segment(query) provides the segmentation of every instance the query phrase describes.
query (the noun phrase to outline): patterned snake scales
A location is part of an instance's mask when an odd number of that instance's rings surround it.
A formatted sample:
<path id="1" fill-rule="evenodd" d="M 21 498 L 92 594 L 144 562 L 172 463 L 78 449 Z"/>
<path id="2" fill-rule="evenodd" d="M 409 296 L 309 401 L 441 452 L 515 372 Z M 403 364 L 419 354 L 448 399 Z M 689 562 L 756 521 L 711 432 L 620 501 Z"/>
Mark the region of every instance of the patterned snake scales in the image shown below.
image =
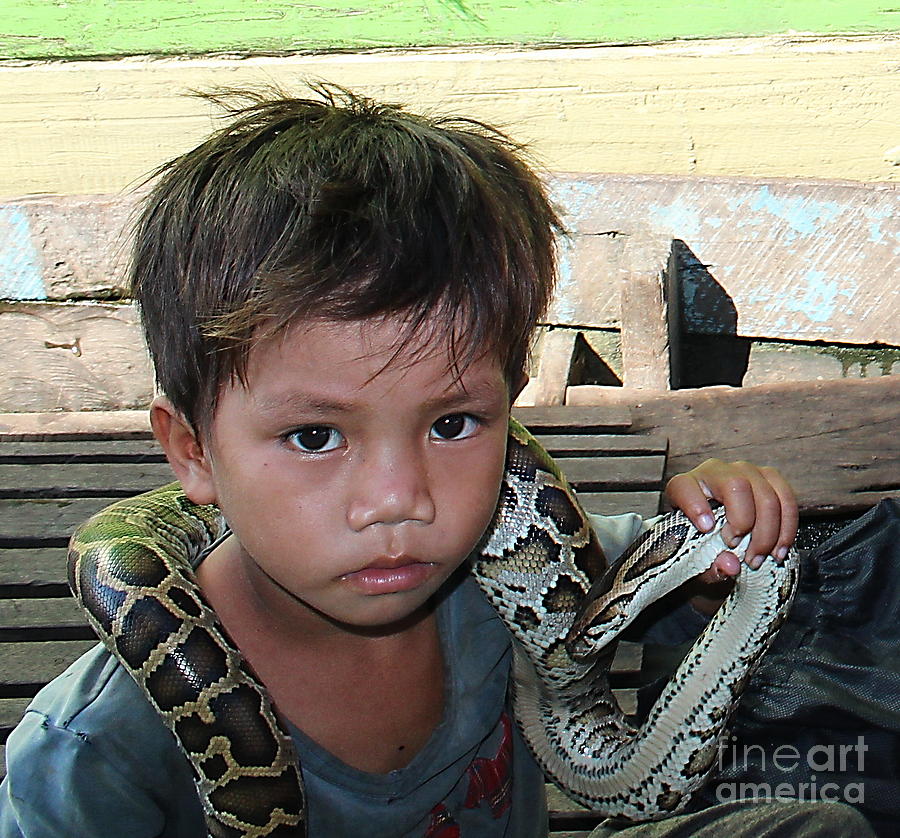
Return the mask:
<path id="1" fill-rule="evenodd" d="M 513 664 L 515 715 L 544 772 L 571 796 L 597 811 L 631 820 L 651 820 L 678 811 L 704 781 L 716 759 L 718 740 L 747 678 L 787 614 L 799 576 L 793 552 L 781 567 L 770 559 L 755 571 L 744 568 L 730 597 L 695 644 L 640 728 L 632 727 L 619 710 L 606 681 L 612 640 L 648 604 L 707 568 L 722 548 L 720 510 L 714 531 L 700 535 L 680 512 L 667 515 L 605 573 L 606 560 L 573 494 L 551 459 L 522 427 L 511 420 L 506 470 L 497 511 L 471 562 L 475 578 L 516 639 Z M 82 526 L 71 539 L 69 562 L 70 585 L 96 631 L 145 693 L 192 764 L 210 836 L 294 836 L 306 834 L 306 803 L 295 750 L 265 691 L 217 621 L 194 581 L 190 563 L 226 528 L 217 508 L 193 505 L 173 484 L 109 507 Z"/>

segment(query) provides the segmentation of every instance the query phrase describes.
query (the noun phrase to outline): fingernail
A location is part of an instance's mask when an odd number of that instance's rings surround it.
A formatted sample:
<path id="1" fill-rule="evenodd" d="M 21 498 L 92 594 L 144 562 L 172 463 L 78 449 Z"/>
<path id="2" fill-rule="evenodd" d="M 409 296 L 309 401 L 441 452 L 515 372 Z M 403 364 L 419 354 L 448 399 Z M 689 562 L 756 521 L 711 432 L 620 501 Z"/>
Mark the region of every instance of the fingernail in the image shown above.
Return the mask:
<path id="1" fill-rule="evenodd" d="M 726 540 L 727 545 L 733 548 L 738 546 L 742 540 L 742 536 L 735 534 L 730 536 Z"/>
<path id="2" fill-rule="evenodd" d="M 709 513 L 704 513 L 699 517 L 698 522 L 701 529 L 705 532 L 713 528 L 715 523 L 715 519 L 713 515 Z"/>
<path id="3" fill-rule="evenodd" d="M 780 546 L 776 551 L 776 557 L 779 561 L 783 562 L 786 558 L 788 553 L 788 548 L 785 546 Z"/>
<path id="4" fill-rule="evenodd" d="M 765 559 L 765 557 L 761 555 L 757 555 L 752 557 L 749 563 L 750 567 L 754 569 L 758 569 L 762 564 Z"/>

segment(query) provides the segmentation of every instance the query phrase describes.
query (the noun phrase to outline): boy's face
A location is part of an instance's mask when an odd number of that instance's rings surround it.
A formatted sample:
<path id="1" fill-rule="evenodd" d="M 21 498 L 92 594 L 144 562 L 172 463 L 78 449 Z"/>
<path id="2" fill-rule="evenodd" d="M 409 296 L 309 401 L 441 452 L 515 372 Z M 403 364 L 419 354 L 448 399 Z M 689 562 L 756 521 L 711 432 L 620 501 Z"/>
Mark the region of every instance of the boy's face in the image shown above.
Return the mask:
<path id="1" fill-rule="evenodd" d="M 386 627 L 415 613 L 463 561 L 484 532 L 496 505 L 504 464 L 511 395 L 498 360 L 490 354 L 471 364 L 457 380 L 449 366 L 446 344 L 429 339 L 429 324 L 397 355 L 396 347 L 403 325 L 399 317 L 358 321 L 301 321 L 283 337 L 263 342 L 251 351 L 246 386 L 235 384 L 224 388 L 203 447 L 201 479 L 185 487 L 194 500 L 218 503 L 235 536 L 225 548 L 236 552 L 257 594 L 267 598 L 267 607 L 284 608 L 296 619 L 322 620 L 360 627 Z"/>

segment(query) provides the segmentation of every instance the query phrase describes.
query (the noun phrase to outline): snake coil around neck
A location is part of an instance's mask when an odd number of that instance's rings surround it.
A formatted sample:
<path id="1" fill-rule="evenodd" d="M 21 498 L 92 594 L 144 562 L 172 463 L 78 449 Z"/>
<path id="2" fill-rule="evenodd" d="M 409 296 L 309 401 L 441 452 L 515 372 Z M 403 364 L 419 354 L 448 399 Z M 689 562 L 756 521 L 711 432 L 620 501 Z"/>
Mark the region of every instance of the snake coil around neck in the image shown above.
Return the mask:
<path id="1" fill-rule="evenodd" d="M 538 762 L 565 793 L 608 815 L 634 820 L 658 819 L 679 810 L 704 780 L 715 760 L 717 743 L 744 683 L 788 611 L 797 583 L 797 558 L 792 553 L 782 567 L 768 560 L 760 571 L 743 571 L 733 594 L 696 643 L 644 723 L 636 728 L 623 717 L 607 685 L 608 640 L 652 601 L 707 567 L 722 547 L 719 528 L 701 536 L 677 513 L 665 517 L 609 570 L 587 519 L 558 469 L 524 428 L 511 419 L 506 469 L 497 511 L 471 561 L 473 575 L 514 636 L 514 697 L 516 718 Z M 308 818 L 300 768 L 291 738 L 268 696 L 207 603 L 193 576 L 192 561 L 226 529 L 218 509 L 191 504 L 175 483 L 104 509 L 76 531 L 69 546 L 69 577 L 72 590 L 104 644 L 136 681 L 190 761 L 210 836 L 217 838 L 304 835 Z"/>

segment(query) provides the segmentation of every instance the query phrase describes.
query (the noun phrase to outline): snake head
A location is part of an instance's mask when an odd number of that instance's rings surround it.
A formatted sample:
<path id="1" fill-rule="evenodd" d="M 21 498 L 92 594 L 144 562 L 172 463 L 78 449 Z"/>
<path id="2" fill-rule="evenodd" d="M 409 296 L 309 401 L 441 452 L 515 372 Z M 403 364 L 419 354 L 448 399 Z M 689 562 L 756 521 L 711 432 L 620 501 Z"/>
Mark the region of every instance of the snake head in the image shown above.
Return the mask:
<path id="1" fill-rule="evenodd" d="M 605 571 L 601 577 L 594 583 L 564 640 L 567 652 L 575 661 L 584 661 L 597 657 L 608 647 L 614 651 L 613 641 L 630 621 L 628 606 L 632 596 L 620 596 L 619 581 L 623 564 L 627 557 L 623 555 Z"/>
<path id="2" fill-rule="evenodd" d="M 651 528 L 642 534 L 609 568 L 591 588 L 565 639 L 566 650 L 573 659 L 582 661 L 593 657 L 609 645 L 646 607 L 711 566 L 719 552 L 728 548 L 720 537 L 725 518 L 724 509 L 715 510 L 716 524 L 709 532 L 699 532 L 682 512 L 676 511 L 663 517 Z"/>

